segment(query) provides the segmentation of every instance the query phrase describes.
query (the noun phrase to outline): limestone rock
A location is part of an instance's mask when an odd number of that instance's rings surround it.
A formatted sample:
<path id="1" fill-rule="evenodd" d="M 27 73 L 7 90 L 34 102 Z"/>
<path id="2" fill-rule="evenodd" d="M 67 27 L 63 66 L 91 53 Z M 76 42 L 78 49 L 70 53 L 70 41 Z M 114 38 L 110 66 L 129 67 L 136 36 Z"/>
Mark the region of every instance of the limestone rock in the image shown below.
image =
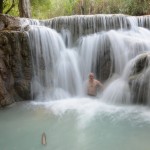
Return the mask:
<path id="1" fill-rule="evenodd" d="M 30 80 L 18 80 L 20 81 L 16 81 L 14 86 L 16 91 L 21 98 L 23 98 L 23 100 L 30 100 L 31 98 L 31 90 L 30 86 L 31 88 L 30 84 Z"/>
<path id="2" fill-rule="evenodd" d="M 0 107 L 2 106 L 3 107 L 11 104 L 16 101 L 21 100 L 28 100 L 31 98 L 30 83 L 31 85 L 32 74 L 31 53 L 29 45 L 27 33 L 20 30 L 19 28 L 19 20 L 15 18 L 8 16 L 0 15 L 0 44 Z"/>
<path id="3" fill-rule="evenodd" d="M 20 28 L 20 23 L 19 19 L 11 16 L 7 15 L 0 14 L 0 30 L 11 30 L 11 29 L 15 30 L 19 30 Z"/>
<path id="4" fill-rule="evenodd" d="M 3 30 L 5 27 L 5 25 L 3 21 L 1 19 L 0 22 L 0 30 Z"/>
<path id="5" fill-rule="evenodd" d="M 131 91 L 131 99 L 133 103 L 144 104 L 148 104 L 149 102 L 149 95 L 150 83 L 149 85 L 150 77 L 150 68 L 149 64 L 150 60 L 150 53 L 146 53 L 139 55 L 136 59 L 133 69 L 133 71 L 130 75 L 129 79 L 129 83 Z"/>

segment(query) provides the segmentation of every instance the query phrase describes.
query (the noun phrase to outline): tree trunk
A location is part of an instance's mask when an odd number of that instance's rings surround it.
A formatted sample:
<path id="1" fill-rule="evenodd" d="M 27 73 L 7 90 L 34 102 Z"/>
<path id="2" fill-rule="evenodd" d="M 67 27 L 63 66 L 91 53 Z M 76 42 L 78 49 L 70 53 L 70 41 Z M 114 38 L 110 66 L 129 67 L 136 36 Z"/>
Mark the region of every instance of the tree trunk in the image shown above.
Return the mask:
<path id="1" fill-rule="evenodd" d="M 81 0 L 81 7 L 80 5 L 81 9 L 81 14 L 84 15 L 85 14 L 84 1 L 85 0 Z"/>
<path id="2" fill-rule="evenodd" d="M 23 17 L 30 18 L 31 16 L 30 4 L 30 0 L 19 0 L 19 9 L 20 17 Z"/>
<path id="3" fill-rule="evenodd" d="M 0 0 L 0 13 L 3 13 L 3 0 Z"/>

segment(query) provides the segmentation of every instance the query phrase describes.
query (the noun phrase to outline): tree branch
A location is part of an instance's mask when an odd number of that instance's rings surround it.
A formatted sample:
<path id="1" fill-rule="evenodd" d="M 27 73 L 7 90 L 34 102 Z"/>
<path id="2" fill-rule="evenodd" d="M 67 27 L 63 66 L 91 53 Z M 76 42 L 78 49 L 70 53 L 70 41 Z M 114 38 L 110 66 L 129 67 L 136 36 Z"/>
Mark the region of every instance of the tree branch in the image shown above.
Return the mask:
<path id="1" fill-rule="evenodd" d="M 10 8 L 4 13 L 7 14 L 8 14 L 15 5 L 15 0 L 12 0 L 12 4 Z"/>
<path id="2" fill-rule="evenodd" d="M 1 0 L 0 3 L 0 13 L 3 13 L 3 0 Z"/>

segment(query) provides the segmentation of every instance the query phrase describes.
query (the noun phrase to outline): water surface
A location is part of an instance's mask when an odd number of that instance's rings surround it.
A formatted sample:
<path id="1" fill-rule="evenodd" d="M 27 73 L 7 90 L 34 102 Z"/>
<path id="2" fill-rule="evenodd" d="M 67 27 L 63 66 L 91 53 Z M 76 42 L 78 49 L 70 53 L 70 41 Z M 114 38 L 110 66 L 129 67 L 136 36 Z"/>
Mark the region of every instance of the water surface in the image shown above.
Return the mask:
<path id="1" fill-rule="evenodd" d="M 121 106 L 105 104 L 101 99 L 81 98 L 74 98 L 70 99 L 66 99 L 57 101 L 43 102 L 21 102 L 14 105 L 8 108 L 0 110 L 0 121 L 1 119 L 0 128 L 0 149 L 5 150 L 71 150 L 149 150 L 150 146 L 150 141 L 149 143 L 150 135 L 150 112 L 149 108 L 140 106 Z M 47 145 L 43 146 L 41 143 L 41 136 L 44 131 L 47 137 Z"/>

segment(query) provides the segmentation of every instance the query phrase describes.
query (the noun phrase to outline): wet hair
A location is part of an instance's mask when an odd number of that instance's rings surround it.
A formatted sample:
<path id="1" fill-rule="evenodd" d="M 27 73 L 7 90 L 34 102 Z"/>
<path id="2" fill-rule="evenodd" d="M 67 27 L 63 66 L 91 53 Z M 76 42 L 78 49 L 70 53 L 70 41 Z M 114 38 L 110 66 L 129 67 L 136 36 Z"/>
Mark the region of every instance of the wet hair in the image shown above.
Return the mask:
<path id="1" fill-rule="evenodd" d="M 94 77 L 94 73 L 91 72 L 89 75 L 89 77 L 92 76 Z"/>

